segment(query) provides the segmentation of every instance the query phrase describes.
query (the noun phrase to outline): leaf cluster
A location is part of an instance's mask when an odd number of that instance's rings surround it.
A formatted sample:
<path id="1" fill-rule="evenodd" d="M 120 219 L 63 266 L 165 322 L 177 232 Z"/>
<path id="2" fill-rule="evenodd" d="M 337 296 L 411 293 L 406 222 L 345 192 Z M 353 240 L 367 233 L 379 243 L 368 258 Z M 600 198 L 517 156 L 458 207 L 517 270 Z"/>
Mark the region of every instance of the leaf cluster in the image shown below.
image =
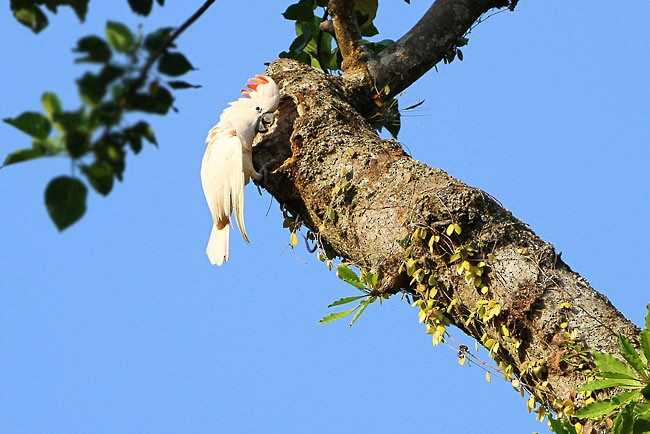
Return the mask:
<path id="1" fill-rule="evenodd" d="M 56 14 L 59 7 L 66 6 L 72 9 L 80 21 L 84 21 L 88 11 L 88 7 L 90 0 L 10 0 L 10 8 L 17 21 L 30 29 L 35 33 L 39 33 L 49 25 L 49 20 L 45 11 Z M 134 13 L 145 16 L 149 15 L 153 7 L 153 0 L 128 0 L 129 5 Z M 160 6 L 164 6 L 164 0 L 155 0 Z"/>
<path id="2" fill-rule="evenodd" d="M 650 303 L 647 307 L 648 313 L 645 319 L 645 327 L 641 332 L 639 338 L 641 353 L 637 350 L 629 339 L 622 335 L 618 336 L 619 358 L 612 355 L 596 351 L 591 352 L 597 371 L 596 378 L 586 383 L 576 390 L 580 392 L 593 392 L 613 388 L 621 390 L 609 399 L 599 400 L 590 399 L 588 403 L 572 414 L 574 418 L 596 419 L 606 418 L 618 413 L 613 420 L 611 434 L 633 434 L 650 432 Z M 571 432 L 566 430 L 557 430 L 553 427 L 556 433 L 562 434 Z"/>
<path id="3" fill-rule="evenodd" d="M 280 53 L 280 57 L 295 59 L 325 72 L 340 73 L 342 60 L 333 32 L 328 24 L 329 10 L 327 0 L 301 0 L 289 6 L 282 15 L 286 20 L 293 21 L 295 25 L 296 38 L 292 42 L 287 50 Z M 355 0 L 356 18 L 363 37 L 368 38 L 378 35 L 380 31 L 374 26 L 374 21 L 378 8 L 378 0 Z M 363 42 L 373 53 L 378 54 L 394 43 L 394 41 L 387 39 L 375 42 L 364 39 Z"/>
<path id="4" fill-rule="evenodd" d="M 337 268 L 336 275 L 343 281 L 353 286 L 364 293 L 364 295 L 347 297 L 338 300 L 330 304 L 328 308 L 334 307 L 354 302 L 358 300 L 363 300 L 356 306 L 346 310 L 332 313 L 327 315 L 318 322 L 323 324 L 344 318 L 353 313 L 355 313 L 349 325 L 353 325 L 369 305 L 380 299 L 389 297 L 386 295 L 379 295 L 374 289 L 378 280 L 378 274 L 369 272 L 365 273 L 361 273 L 361 277 L 350 268 L 348 264 L 340 264 Z"/>
<path id="5" fill-rule="evenodd" d="M 174 29 L 170 27 L 160 28 L 148 34 L 133 31 L 121 22 L 107 21 L 104 35 L 91 35 L 80 38 L 74 50 L 78 56 L 74 62 L 90 65 L 91 69 L 83 73 L 76 81 L 81 104 L 78 108 L 65 108 L 56 93 L 44 92 L 41 99 L 42 112 L 28 111 L 3 121 L 31 137 L 31 147 L 17 150 L 6 156 L 2 167 L 44 157 L 63 156 L 71 159 L 73 170 L 71 175 L 54 178 L 46 188 L 45 201 L 49 215 L 59 230 L 63 230 L 80 219 L 85 213 L 88 187 L 76 174 L 80 173 L 94 190 L 104 196 L 112 191 L 115 179 L 122 181 L 128 150 L 138 155 L 145 142 L 157 145 L 155 134 L 149 123 L 142 119 L 134 122 L 126 119 L 129 112 L 164 115 L 174 108 L 172 90 L 197 86 L 176 79 L 194 69 L 185 56 L 174 49 L 171 38 Z M 129 3 L 135 12 L 145 15 L 151 11 L 152 1 L 130 0 Z M 42 2 L 22 2 L 22 8 L 38 7 Z M 149 74 L 155 65 L 156 73 Z M 12 7 L 17 6 L 19 2 L 12 2 Z"/>

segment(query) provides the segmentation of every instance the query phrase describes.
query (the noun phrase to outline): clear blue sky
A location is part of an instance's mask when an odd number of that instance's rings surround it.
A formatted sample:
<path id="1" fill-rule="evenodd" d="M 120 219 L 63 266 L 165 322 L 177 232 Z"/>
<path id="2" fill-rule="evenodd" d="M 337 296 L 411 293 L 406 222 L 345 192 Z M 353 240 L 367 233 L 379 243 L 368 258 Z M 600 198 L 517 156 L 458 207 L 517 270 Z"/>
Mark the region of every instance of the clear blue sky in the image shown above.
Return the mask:
<path id="1" fill-rule="evenodd" d="M 139 157 L 128 157 L 125 179 L 106 199 L 91 193 L 88 212 L 81 222 L 59 235 L 45 212 L 42 195 L 49 178 L 71 172 L 66 159 L 36 161 L 0 170 L 0 349 L 0 433 L 253 433 L 276 434 L 327 433 L 445 433 L 514 434 L 549 431 L 526 412 L 524 400 L 505 382 L 485 383 L 481 369 L 458 366 L 453 350 L 433 346 L 417 320 L 417 311 L 398 299 L 370 308 L 352 329 L 345 322 L 317 325 L 330 301 L 356 293 L 301 247 L 292 253 L 277 204 L 247 188 L 246 218 L 251 244 L 247 246 L 234 233 L 230 262 L 221 268 L 211 267 L 204 253 L 211 223 L 200 186 L 199 169 L 206 133 L 248 77 L 261 71 L 293 38 L 292 25 L 281 18 L 285 2 L 219 1 L 178 43 L 199 69 L 187 78 L 204 87 L 178 94 L 179 113 L 153 121 L 161 149 L 147 147 Z M 465 60 L 428 74 L 402 96 L 405 106 L 426 99 L 422 108 L 404 117 L 401 139 L 413 156 L 490 193 L 563 253 L 563 259 L 608 297 L 627 316 L 640 325 L 650 296 L 647 274 L 650 202 L 648 194 L 650 69 L 648 20 L 650 7 L 646 2 L 607 3 L 521 0 L 516 12 L 497 15 L 476 28 L 464 50 Z M 62 11 L 39 37 L 15 23 L 6 6 L 0 16 L 2 66 L 0 118 L 39 108 L 42 90 L 57 91 L 68 108 L 77 106 L 75 79 L 86 66 L 73 64 L 70 50 L 82 34 L 101 33 L 107 16 L 134 25 L 143 21 L 146 30 L 182 22 L 201 2 L 169 2 L 144 21 L 129 13 L 126 1 L 92 2 L 86 24 L 79 24 L 69 11 Z M 426 8 L 429 2 L 413 0 L 411 4 L 384 1 L 376 22 L 384 37 L 397 38 Z M 0 124 L 0 155 L 28 145 L 27 136 Z"/>

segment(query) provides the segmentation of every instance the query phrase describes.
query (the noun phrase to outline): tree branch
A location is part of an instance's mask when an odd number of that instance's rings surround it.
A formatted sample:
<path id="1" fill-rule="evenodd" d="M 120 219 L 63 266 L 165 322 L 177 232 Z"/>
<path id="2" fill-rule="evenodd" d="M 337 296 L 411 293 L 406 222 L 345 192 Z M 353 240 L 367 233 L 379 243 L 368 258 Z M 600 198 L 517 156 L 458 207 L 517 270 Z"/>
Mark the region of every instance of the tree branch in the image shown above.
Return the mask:
<path id="1" fill-rule="evenodd" d="M 349 79 L 353 77 L 366 77 L 366 62 L 370 59 L 371 54 L 362 43 L 362 39 L 361 32 L 356 19 L 355 4 L 354 0 L 331 0 L 328 5 L 338 46 L 343 59 L 342 64 L 342 69 Z"/>
<path id="2" fill-rule="evenodd" d="M 122 107 L 126 106 L 135 93 L 144 83 L 148 75 L 149 71 L 155 63 L 165 51 L 180 35 L 205 13 L 208 9 L 216 0 L 208 0 L 198 9 L 183 23 L 175 31 L 171 33 L 167 40 L 155 51 L 149 55 L 139 74 L 127 91 L 126 96 L 122 101 Z"/>
<path id="3" fill-rule="evenodd" d="M 276 129 L 254 148 L 255 163 L 258 167 L 273 158 L 283 163 L 270 176 L 266 188 L 291 214 L 299 217 L 313 234 L 340 257 L 366 271 L 380 274 L 380 280 L 374 289 L 387 294 L 405 291 L 417 298 L 436 302 L 435 315 L 442 315 L 478 341 L 488 346 L 494 358 L 512 370 L 536 400 L 548 409 L 561 413 L 569 399 L 577 408 L 585 401 L 573 391 L 586 381 L 588 366 L 581 357 L 592 349 L 615 354 L 617 334 L 623 334 L 634 341 L 640 331 L 581 277 L 561 261 L 552 245 L 542 240 L 485 192 L 462 183 L 441 170 L 432 168 L 406 155 L 399 143 L 380 139 L 364 119 L 348 102 L 343 78 L 327 76 L 293 60 L 283 59 L 273 63 L 266 72 L 279 83 L 283 97 Z M 460 263 L 451 255 L 463 248 L 475 249 L 466 259 L 474 266 L 485 261 L 483 278 L 489 290 L 485 294 L 457 270 Z M 488 300 L 499 306 L 499 311 L 488 320 L 476 308 Z M 463 233 L 448 233 L 446 229 L 453 223 L 459 225 Z M 425 280 L 415 277 L 414 268 L 427 272 Z M 338 194 L 335 187 L 350 182 L 343 194 Z"/>
<path id="4" fill-rule="evenodd" d="M 448 51 L 457 44 L 458 38 L 464 35 L 478 19 L 484 13 L 493 8 L 500 8 L 509 6 L 511 2 L 507 0 L 437 0 L 417 23 L 393 45 L 380 54 L 378 61 L 368 63 L 374 87 L 382 90 L 386 84 L 390 86 L 392 95 L 396 95 L 404 90 L 418 79 L 444 58 Z"/>

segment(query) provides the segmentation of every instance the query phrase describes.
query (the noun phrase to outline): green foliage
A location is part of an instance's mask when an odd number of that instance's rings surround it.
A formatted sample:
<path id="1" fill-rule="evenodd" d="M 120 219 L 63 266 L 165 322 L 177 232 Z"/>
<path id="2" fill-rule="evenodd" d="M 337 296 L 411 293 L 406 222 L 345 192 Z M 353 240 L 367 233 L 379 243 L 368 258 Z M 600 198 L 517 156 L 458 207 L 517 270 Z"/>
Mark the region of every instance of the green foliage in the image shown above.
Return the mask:
<path id="1" fill-rule="evenodd" d="M 50 24 L 44 9 L 56 14 L 59 7 L 64 6 L 70 7 L 77 16 L 80 21 L 84 21 L 87 13 L 90 0 L 10 0 L 10 8 L 14 16 L 18 22 L 31 29 L 33 32 L 38 33 Z M 134 13 L 145 16 L 149 15 L 153 7 L 153 0 L 128 0 L 128 3 Z M 164 6 L 164 0 L 155 0 L 160 6 Z"/>
<path id="2" fill-rule="evenodd" d="M 577 434 L 576 428 L 566 419 L 555 419 L 549 415 L 549 423 L 551 428 L 555 433 L 560 434 Z"/>
<path id="3" fill-rule="evenodd" d="M 327 1 L 321 0 L 301 0 L 290 5 L 283 14 L 284 18 L 290 21 L 294 21 L 296 36 L 287 50 L 280 53 L 280 57 L 295 59 L 327 73 L 341 74 L 342 65 L 342 58 L 333 36 L 331 23 L 328 19 L 329 13 Z M 401 125 L 397 101 L 387 85 L 384 89 L 376 90 L 373 100 L 377 107 L 376 112 L 368 118 L 374 128 L 380 131 L 385 128 L 393 137 L 397 138 Z M 356 17 L 362 36 L 367 38 L 380 34 L 373 22 L 378 8 L 378 0 L 355 0 Z M 391 39 L 376 41 L 362 39 L 363 43 L 370 52 L 378 54 L 395 43 Z"/>
<path id="4" fill-rule="evenodd" d="M 44 11 L 43 7 L 55 14 L 59 6 L 67 6 L 73 9 L 80 21 L 84 20 L 87 13 L 89 0 L 10 0 L 10 8 L 17 21 L 29 28 L 36 33 L 42 31 L 49 23 L 48 19 Z"/>
<path id="5" fill-rule="evenodd" d="M 46 139 L 50 133 L 51 129 L 51 123 L 45 116 L 39 113 L 29 111 L 21 114 L 15 118 L 7 118 L 3 121 L 13 126 L 32 137 L 36 139 Z"/>
<path id="6" fill-rule="evenodd" d="M 287 50 L 280 53 L 280 57 L 293 58 L 325 72 L 333 72 L 340 73 L 342 59 L 335 41 L 329 30 L 323 29 L 321 24 L 327 24 L 329 9 L 325 0 L 301 0 L 288 6 L 282 16 L 289 21 L 295 21 L 295 27 L 296 37 Z M 363 37 L 376 36 L 379 32 L 374 25 L 374 19 L 377 12 L 378 0 L 355 0 L 356 16 Z M 363 41 L 373 53 L 379 53 L 394 43 L 388 39 L 378 42 Z"/>
<path id="7" fill-rule="evenodd" d="M 588 419 L 598 419 L 609 417 L 618 412 L 613 422 L 611 434 L 646 433 L 650 425 L 650 343 L 648 339 L 650 335 L 650 303 L 646 319 L 646 328 L 640 333 L 641 353 L 638 352 L 630 340 L 621 334 L 618 339 L 619 355 L 623 360 L 608 354 L 595 351 L 590 352 L 597 370 L 596 378 L 586 383 L 577 389 L 578 392 L 590 392 L 613 388 L 624 390 L 616 394 L 609 399 L 601 400 L 589 399 L 587 404 L 572 414 L 573 418 Z M 558 429 L 552 424 L 553 430 L 557 433 L 565 432 Z"/>
<path id="8" fill-rule="evenodd" d="M 62 176 L 54 179 L 48 185 L 45 192 L 45 201 L 48 213 L 60 232 L 77 221 L 83 216 L 86 210 L 87 187 L 76 178 Z"/>
<path id="9" fill-rule="evenodd" d="M 104 196 L 112 191 L 115 179 L 122 181 L 128 149 L 138 155 L 145 142 L 157 145 L 155 134 L 149 123 L 143 120 L 130 121 L 126 116 L 131 112 L 165 115 L 173 108 L 174 97 L 170 89 L 182 89 L 198 87 L 177 78 L 194 69 L 184 54 L 172 49 L 173 28 L 165 27 L 143 35 L 140 31 L 134 32 L 121 22 L 107 21 L 104 36 L 90 35 L 79 39 L 74 50 L 77 55 L 75 62 L 90 65 L 92 69 L 84 72 L 76 81 L 81 105 L 75 109 L 65 108 L 55 92 L 44 92 L 41 99 L 44 112 L 28 111 L 3 121 L 29 136 L 32 141 L 31 147 L 16 150 L 5 157 L 3 167 L 47 156 L 67 156 L 72 160 L 73 173 L 79 173 L 94 190 Z M 63 230 L 82 217 L 86 209 L 87 188 L 79 177 L 63 177 L 55 178 L 47 187 L 45 199 L 49 214 L 58 229 Z M 11 2 L 12 11 L 20 17 L 30 13 L 34 16 L 33 28 L 44 15 L 41 6 L 56 13 L 56 6 L 69 5 L 84 19 L 88 1 L 80 1 L 27 0 Z M 153 0 L 128 0 L 134 12 L 144 15 L 150 13 L 153 6 Z M 165 83 L 165 77 L 175 79 Z M 160 6 L 163 0 L 156 0 Z"/>
<path id="10" fill-rule="evenodd" d="M 132 10 L 137 14 L 145 16 L 149 15 L 153 7 L 153 0 L 127 0 Z M 157 0 L 157 2 L 160 6 L 164 6 L 164 0 Z"/>
<path id="11" fill-rule="evenodd" d="M 355 313 L 349 325 L 353 325 L 369 305 L 388 296 L 380 294 L 374 290 L 378 280 L 378 275 L 375 273 L 362 273 L 361 277 L 350 268 L 348 264 L 340 264 L 337 268 L 337 277 L 343 281 L 351 285 L 365 293 L 364 295 L 347 297 L 338 300 L 330 304 L 328 308 L 334 307 L 354 302 L 363 299 L 358 305 L 350 309 L 329 314 L 322 318 L 318 323 L 325 324 L 346 317 L 353 313 Z"/>

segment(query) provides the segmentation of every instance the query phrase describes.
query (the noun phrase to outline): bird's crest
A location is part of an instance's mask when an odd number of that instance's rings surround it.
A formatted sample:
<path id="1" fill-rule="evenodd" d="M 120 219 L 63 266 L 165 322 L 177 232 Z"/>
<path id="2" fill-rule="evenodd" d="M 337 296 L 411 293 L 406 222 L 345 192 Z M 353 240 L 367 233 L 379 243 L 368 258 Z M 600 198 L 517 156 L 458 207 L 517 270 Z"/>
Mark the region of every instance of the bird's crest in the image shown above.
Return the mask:
<path id="1" fill-rule="evenodd" d="M 250 79 L 246 85 L 247 89 L 243 89 L 241 92 L 247 97 L 255 101 L 259 101 L 262 106 L 266 106 L 273 107 L 273 112 L 279 103 L 279 88 L 273 79 L 264 75 L 257 75 Z M 240 100 L 248 101 L 246 97 Z"/>
<path id="2" fill-rule="evenodd" d="M 259 74 L 254 77 L 249 79 L 246 85 L 247 89 L 241 89 L 241 93 L 251 98 L 251 92 L 257 92 L 257 88 L 259 85 L 263 85 L 274 81 L 269 77 Z"/>

